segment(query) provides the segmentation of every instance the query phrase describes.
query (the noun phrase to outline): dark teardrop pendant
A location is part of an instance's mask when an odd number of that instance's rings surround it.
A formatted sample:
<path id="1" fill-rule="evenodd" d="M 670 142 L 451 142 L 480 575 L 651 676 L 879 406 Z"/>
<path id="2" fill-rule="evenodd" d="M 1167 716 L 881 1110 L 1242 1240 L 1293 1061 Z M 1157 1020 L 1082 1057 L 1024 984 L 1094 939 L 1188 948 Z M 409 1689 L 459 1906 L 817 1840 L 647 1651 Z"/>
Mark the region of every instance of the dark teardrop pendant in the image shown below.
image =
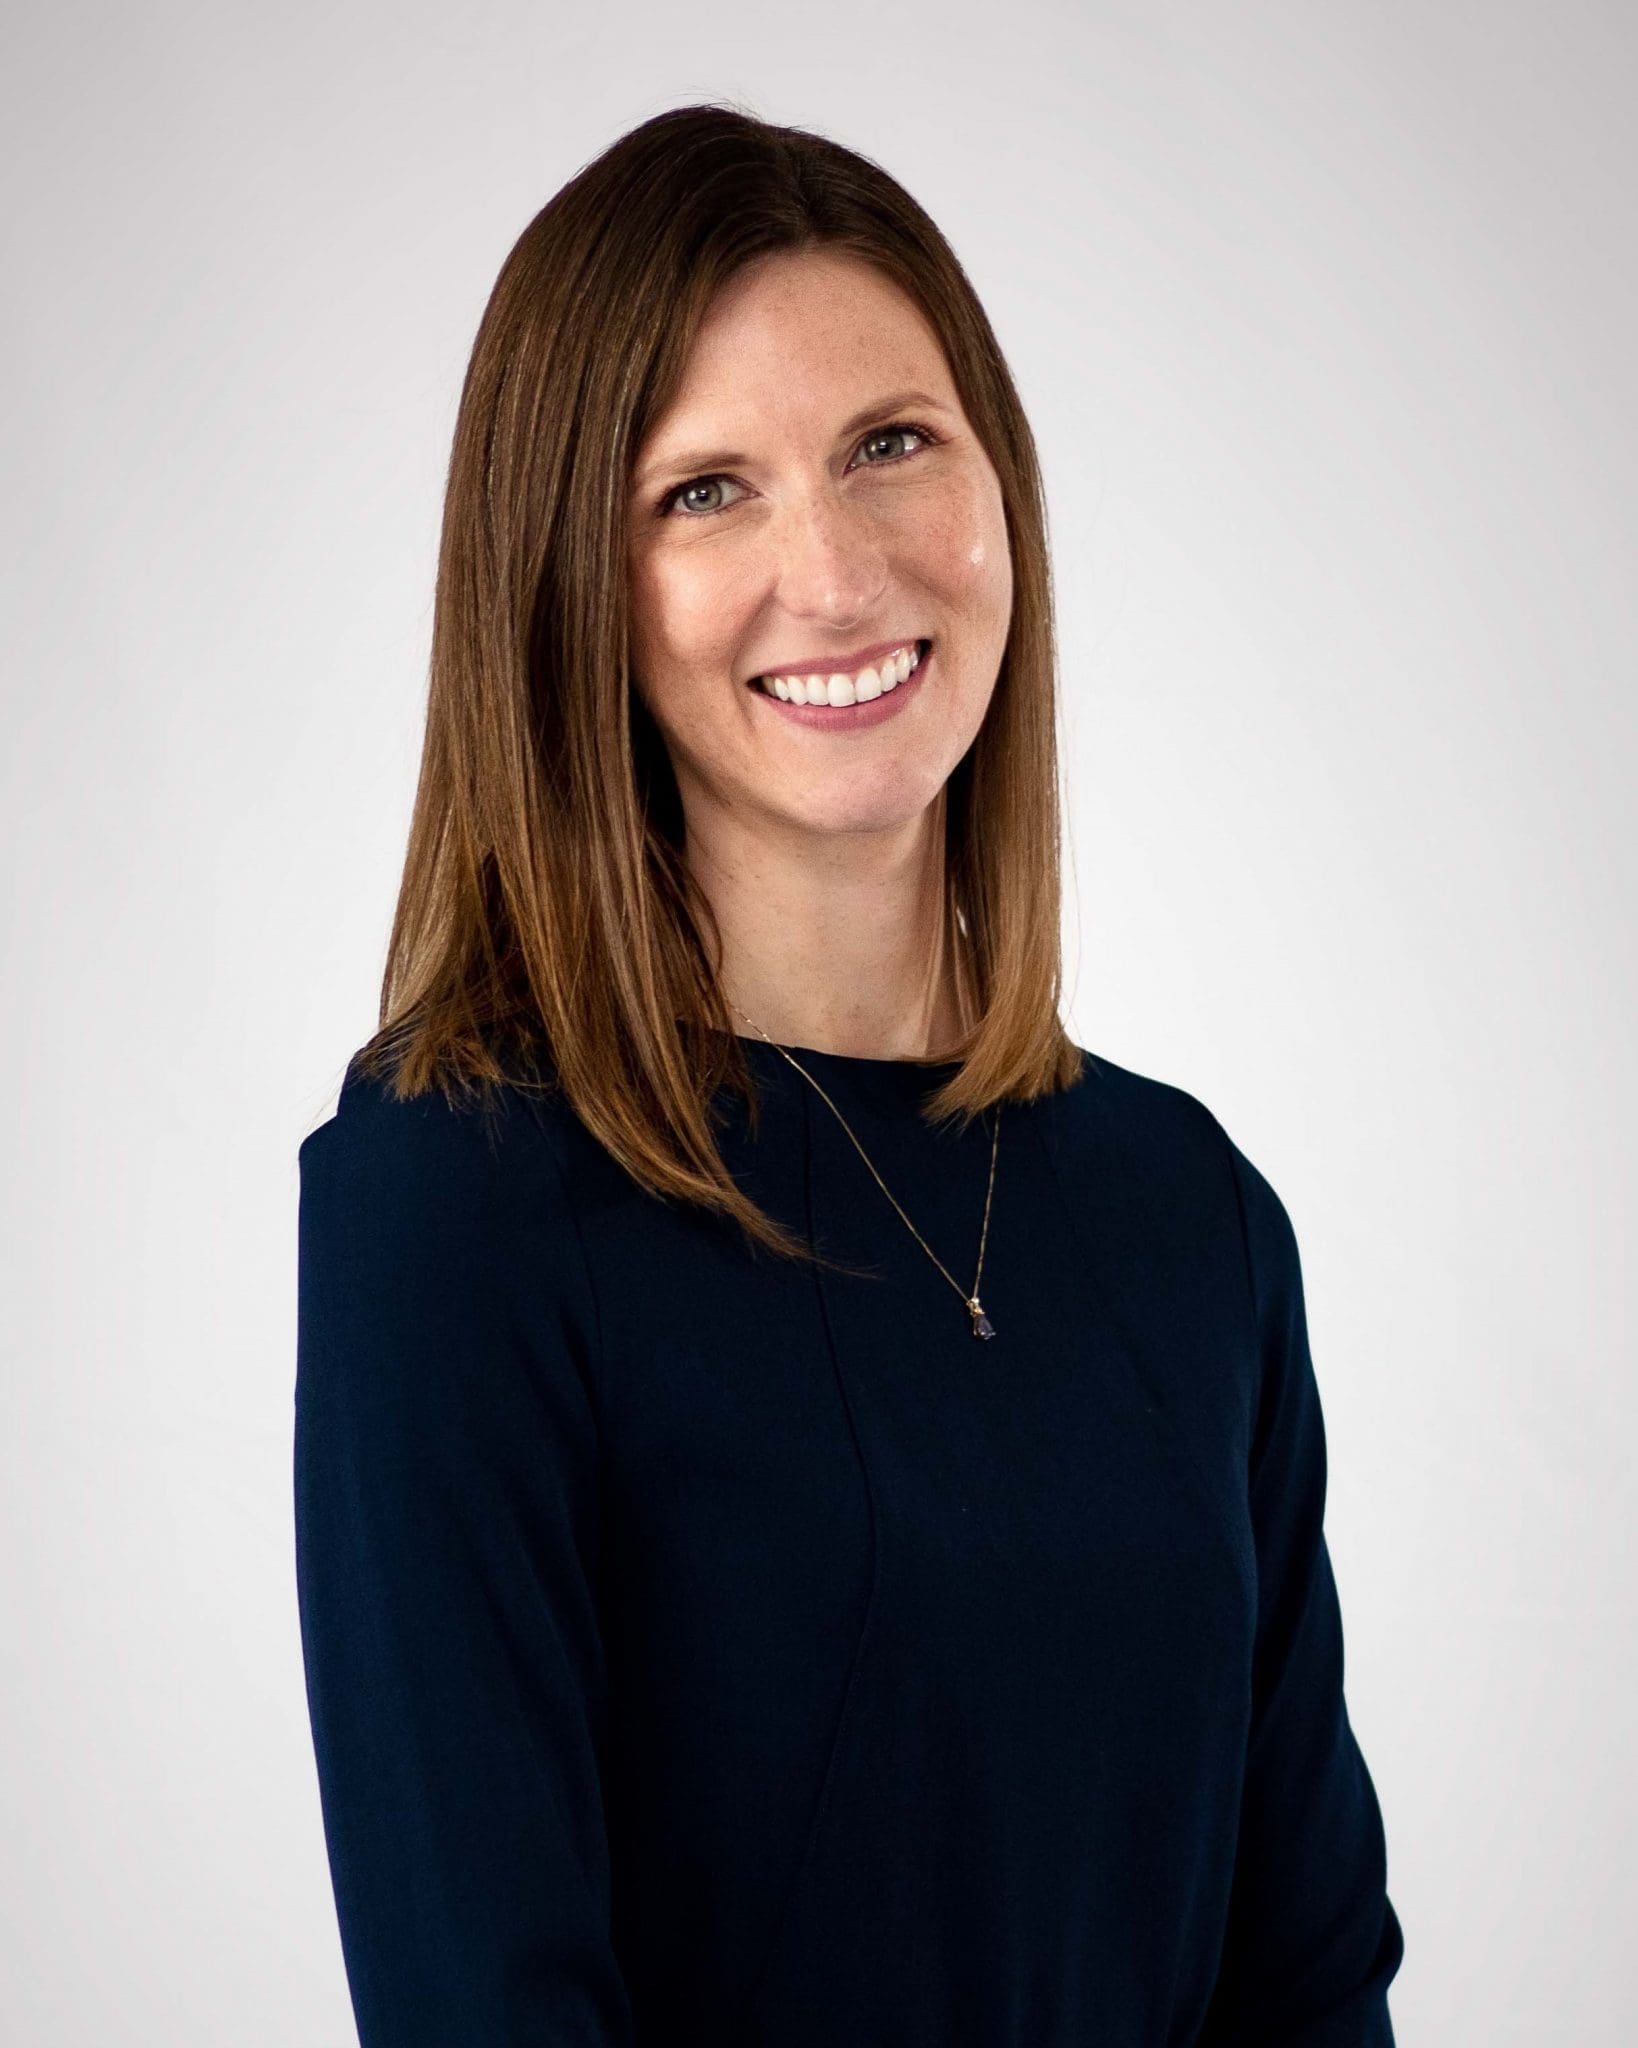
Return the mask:
<path id="1" fill-rule="evenodd" d="M 995 1334 L 994 1327 L 975 1299 L 969 1302 L 969 1312 L 972 1318 L 972 1335 L 977 1338 L 984 1339 L 992 1338 Z"/>

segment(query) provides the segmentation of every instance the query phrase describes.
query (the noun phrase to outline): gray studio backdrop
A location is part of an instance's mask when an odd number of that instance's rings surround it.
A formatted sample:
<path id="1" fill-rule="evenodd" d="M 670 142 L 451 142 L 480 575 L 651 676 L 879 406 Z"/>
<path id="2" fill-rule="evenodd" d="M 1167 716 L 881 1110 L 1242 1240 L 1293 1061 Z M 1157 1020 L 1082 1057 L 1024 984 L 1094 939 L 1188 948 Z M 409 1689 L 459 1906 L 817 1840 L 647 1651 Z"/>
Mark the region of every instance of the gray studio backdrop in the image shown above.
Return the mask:
<path id="1" fill-rule="evenodd" d="M 1297 1225 L 1332 1456 L 1328 1528 L 1344 1608 L 1350 1711 L 1380 1792 L 1407 1957 L 1391 1999 L 1402 2042 L 1614 2045 L 1634 2039 L 1633 1478 L 1635 531 L 1634 11 L 1587 4 L 931 5 L 545 7 L 421 5 L 115 6 L 14 9 L 4 32 L 4 773 L 7 1128 L 0 1511 L 0 2038 L 30 2048 L 340 2048 L 352 2038 L 304 1712 L 289 1517 L 297 1142 L 328 1111 L 346 1054 L 368 1034 L 417 758 L 441 479 L 464 357 L 499 261 L 548 193 L 622 130 L 677 101 L 724 95 L 872 153 L 931 207 L 976 280 L 1019 378 L 1046 462 L 1059 593 L 1070 861 L 1068 1022 L 1078 1041 L 1201 1096 L 1277 1185 Z"/>

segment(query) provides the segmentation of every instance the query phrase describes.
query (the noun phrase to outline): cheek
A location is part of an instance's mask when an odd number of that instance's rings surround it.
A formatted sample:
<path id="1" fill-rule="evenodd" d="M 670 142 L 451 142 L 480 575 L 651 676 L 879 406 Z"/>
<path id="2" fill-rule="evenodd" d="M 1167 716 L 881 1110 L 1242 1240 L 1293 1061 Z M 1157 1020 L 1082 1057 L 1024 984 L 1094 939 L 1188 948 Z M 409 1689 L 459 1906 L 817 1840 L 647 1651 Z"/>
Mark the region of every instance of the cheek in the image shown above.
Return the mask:
<path id="1" fill-rule="evenodd" d="M 632 582 L 633 631 L 640 660 L 652 670 L 674 662 L 678 651 L 686 647 L 690 636 L 690 619 L 696 608 L 690 596 L 687 577 L 679 575 L 675 560 L 659 553 L 647 554 L 635 567 Z"/>
<path id="2" fill-rule="evenodd" d="M 732 659 L 743 629 L 744 604 L 726 555 L 701 548 L 680 547 L 651 555 L 636 568 L 632 583 L 633 629 L 638 659 L 659 686 L 686 685 L 690 673 L 704 670 L 718 675 Z"/>
<path id="3" fill-rule="evenodd" d="M 923 505 L 914 544 L 924 580 L 952 605 L 965 611 L 1010 605 L 1011 563 L 1004 513 L 998 486 L 991 480 L 977 477 Z"/>

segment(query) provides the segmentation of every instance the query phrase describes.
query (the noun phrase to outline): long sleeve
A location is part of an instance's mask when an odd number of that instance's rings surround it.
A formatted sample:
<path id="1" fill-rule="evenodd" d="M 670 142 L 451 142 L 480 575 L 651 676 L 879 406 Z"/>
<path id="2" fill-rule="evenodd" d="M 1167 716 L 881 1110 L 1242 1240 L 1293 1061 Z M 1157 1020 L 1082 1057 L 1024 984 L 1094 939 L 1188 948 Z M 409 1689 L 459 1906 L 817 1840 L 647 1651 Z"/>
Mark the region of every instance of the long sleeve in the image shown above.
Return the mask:
<path id="1" fill-rule="evenodd" d="M 1253 1669 L 1253 1701 L 1233 1887 L 1216 1989 L 1199 2048 L 1393 2048 L 1386 1993 L 1403 1957 L 1403 1933 L 1387 1894 L 1384 1828 L 1373 1784 L 1349 1723 L 1343 1692 L 1344 1656 L 1339 1601 L 1323 1527 L 1327 1469 L 1323 1418 L 1309 1346 L 1298 1249 L 1289 1216 L 1269 1182 L 1231 1143 L 1261 1348 L 1261 1380 L 1251 1455 L 1250 1500 L 1258 1563 L 1258 1620 Z"/>
<path id="2" fill-rule="evenodd" d="M 631 2039 L 630 2000 L 610 1942 L 608 1853 L 600 1763 L 606 1677 L 597 1616 L 597 1313 L 561 1174 L 542 1129 L 509 1129 L 498 1153 L 484 1120 L 433 1095 L 401 1103 L 350 1069 L 337 1115 L 302 1145 L 293 1477 L 298 1598 L 310 1720 L 341 1942 L 361 2048 L 625 2048 Z"/>

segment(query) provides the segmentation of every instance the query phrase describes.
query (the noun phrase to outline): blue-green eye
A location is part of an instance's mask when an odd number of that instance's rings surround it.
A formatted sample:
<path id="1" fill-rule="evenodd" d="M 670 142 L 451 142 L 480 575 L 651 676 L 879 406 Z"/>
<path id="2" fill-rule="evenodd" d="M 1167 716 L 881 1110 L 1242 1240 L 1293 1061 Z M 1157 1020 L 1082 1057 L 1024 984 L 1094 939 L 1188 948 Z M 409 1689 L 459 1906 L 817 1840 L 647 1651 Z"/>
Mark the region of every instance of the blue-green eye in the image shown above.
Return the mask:
<path id="1" fill-rule="evenodd" d="M 732 480 L 722 476 L 711 476 L 692 480 L 669 493 L 661 502 L 661 511 L 669 511 L 676 502 L 688 495 L 727 483 Z M 696 505 L 686 508 L 692 513 L 708 513 L 721 508 L 714 506 L 702 507 Z"/>
<path id="2" fill-rule="evenodd" d="M 869 434 L 862 446 L 868 446 L 873 443 L 885 439 L 913 437 L 925 439 L 930 438 L 923 429 L 908 423 L 903 423 L 884 427 Z M 905 459 L 900 455 L 892 460 L 900 460 Z M 866 466 L 883 466 L 878 463 Z"/>
<path id="3" fill-rule="evenodd" d="M 936 445 L 939 437 L 923 426 L 912 422 L 896 422 L 870 431 L 858 445 L 863 448 L 884 440 L 912 438 L 928 445 Z M 659 502 L 657 509 L 662 515 L 670 513 L 674 507 L 682 511 L 680 502 L 691 494 L 713 486 L 734 482 L 732 478 L 714 474 L 691 479 L 669 490 Z M 685 518 L 692 520 L 707 518 L 726 508 L 721 505 L 695 506 L 684 513 Z M 920 450 L 913 450 L 908 454 L 900 453 L 879 461 L 866 462 L 866 467 L 889 467 L 911 459 Z"/>

